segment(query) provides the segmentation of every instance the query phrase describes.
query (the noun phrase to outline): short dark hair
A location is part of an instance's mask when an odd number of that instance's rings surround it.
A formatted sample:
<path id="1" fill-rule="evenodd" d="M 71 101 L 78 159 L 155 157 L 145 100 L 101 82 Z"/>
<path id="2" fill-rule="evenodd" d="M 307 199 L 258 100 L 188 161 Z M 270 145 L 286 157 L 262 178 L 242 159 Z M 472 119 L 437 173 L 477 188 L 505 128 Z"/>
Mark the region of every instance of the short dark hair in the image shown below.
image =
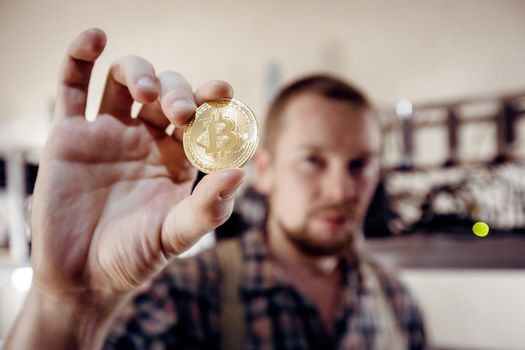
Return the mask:
<path id="1" fill-rule="evenodd" d="M 320 74 L 318 75 L 310 75 L 299 79 L 285 86 L 276 96 L 270 106 L 265 121 L 263 143 L 265 147 L 271 149 L 276 139 L 282 123 L 282 113 L 290 101 L 295 97 L 301 94 L 308 93 L 335 100 L 348 102 L 359 108 L 368 109 L 374 109 L 366 95 L 358 88 L 352 84 L 343 80 L 329 75 Z"/>

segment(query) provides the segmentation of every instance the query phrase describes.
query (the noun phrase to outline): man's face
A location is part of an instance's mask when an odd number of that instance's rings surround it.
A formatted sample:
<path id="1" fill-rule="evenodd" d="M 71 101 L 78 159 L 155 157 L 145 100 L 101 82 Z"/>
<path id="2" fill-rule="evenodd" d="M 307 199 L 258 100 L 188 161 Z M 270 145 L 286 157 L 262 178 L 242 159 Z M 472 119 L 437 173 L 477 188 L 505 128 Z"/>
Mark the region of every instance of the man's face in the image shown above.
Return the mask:
<path id="1" fill-rule="evenodd" d="M 269 156 L 265 173 L 266 188 L 270 209 L 268 220 L 268 229 L 279 231 L 304 252 L 310 255 L 322 256 L 336 253 L 352 242 L 360 234 L 365 215 L 377 184 L 379 173 L 380 132 L 377 119 L 370 112 L 346 102 L 329 99 L 317 95 L 304 93 L 293 98 L 283 112 L 282 130 L 279 131 L 274 148 Z"/>

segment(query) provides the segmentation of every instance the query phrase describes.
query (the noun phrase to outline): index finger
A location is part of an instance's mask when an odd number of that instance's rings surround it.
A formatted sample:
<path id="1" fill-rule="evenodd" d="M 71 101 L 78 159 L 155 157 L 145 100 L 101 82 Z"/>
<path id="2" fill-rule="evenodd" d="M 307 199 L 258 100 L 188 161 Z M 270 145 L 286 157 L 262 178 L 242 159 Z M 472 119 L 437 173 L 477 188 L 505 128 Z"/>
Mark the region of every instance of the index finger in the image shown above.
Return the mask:
<path id="1" fill-rule="evenodd" d="M 201 86 L 193 93 L 189 84 L 185 78 L 179 74 L 174 72 L 164 72 L 159 77 L 161 84 L 161 105 L 165 115 L 171 123 L 178 127 L 185 125 L 190 120 L 198 105 L 210 100 L 222 98 L 231 98 L 233 95 L 233 90 L 230 84 L 224 81 L 216 80 L 207 82 Z"/>
<path id="2" fill-rule="evenodd" d="M 66 56 L 59 71 L 59 81 L 55 113 L 55 118 L 60 118 L 68 116 L 85 116 L 85 111 L 89 84 L 94 63 L 103 51 L 106 44 L 106 34 L 100 29 L 96 28 L 92 28 L 84 31 L 75 38 L 67 49 Z"/>

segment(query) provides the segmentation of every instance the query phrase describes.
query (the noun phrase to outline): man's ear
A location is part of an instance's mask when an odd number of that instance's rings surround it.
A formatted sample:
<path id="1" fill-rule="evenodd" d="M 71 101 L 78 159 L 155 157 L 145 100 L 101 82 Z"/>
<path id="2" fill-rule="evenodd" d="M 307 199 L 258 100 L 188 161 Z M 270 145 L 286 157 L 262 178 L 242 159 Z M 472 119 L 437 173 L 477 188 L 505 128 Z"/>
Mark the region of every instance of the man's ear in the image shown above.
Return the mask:
<path id="1" fill-rule="evenodd" d="M 256 191 L 263 195 L 268 195 L 272 186 L 273 180 L 272 174 L 271 160 L 271 156 L 270 152 L 266 149 L 261 147 L 257 151 L 255 155 L 255 169 L 254 180 L 253 185 Z"/>

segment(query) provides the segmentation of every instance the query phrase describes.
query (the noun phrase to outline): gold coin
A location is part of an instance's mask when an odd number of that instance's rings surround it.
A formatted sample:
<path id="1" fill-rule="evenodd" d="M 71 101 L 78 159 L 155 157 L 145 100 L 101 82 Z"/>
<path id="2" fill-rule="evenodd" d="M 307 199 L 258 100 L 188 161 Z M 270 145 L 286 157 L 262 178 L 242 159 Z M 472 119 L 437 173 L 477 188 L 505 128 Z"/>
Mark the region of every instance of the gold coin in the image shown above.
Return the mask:
<path id="1" fill-rule="evenodd" d="M 183 145 L 187 158 L 196 168 L 205 173 L 212 173 L 231 168 L 239 168 L 245 165 L 255 152 L 258 141 L 258 128 L 256 119 L 252 111 L 243 103 L 234 99 L 219 99 L 204 103 L 196 110 L 193 117 L 186 127 L 183 136 Z"/>

